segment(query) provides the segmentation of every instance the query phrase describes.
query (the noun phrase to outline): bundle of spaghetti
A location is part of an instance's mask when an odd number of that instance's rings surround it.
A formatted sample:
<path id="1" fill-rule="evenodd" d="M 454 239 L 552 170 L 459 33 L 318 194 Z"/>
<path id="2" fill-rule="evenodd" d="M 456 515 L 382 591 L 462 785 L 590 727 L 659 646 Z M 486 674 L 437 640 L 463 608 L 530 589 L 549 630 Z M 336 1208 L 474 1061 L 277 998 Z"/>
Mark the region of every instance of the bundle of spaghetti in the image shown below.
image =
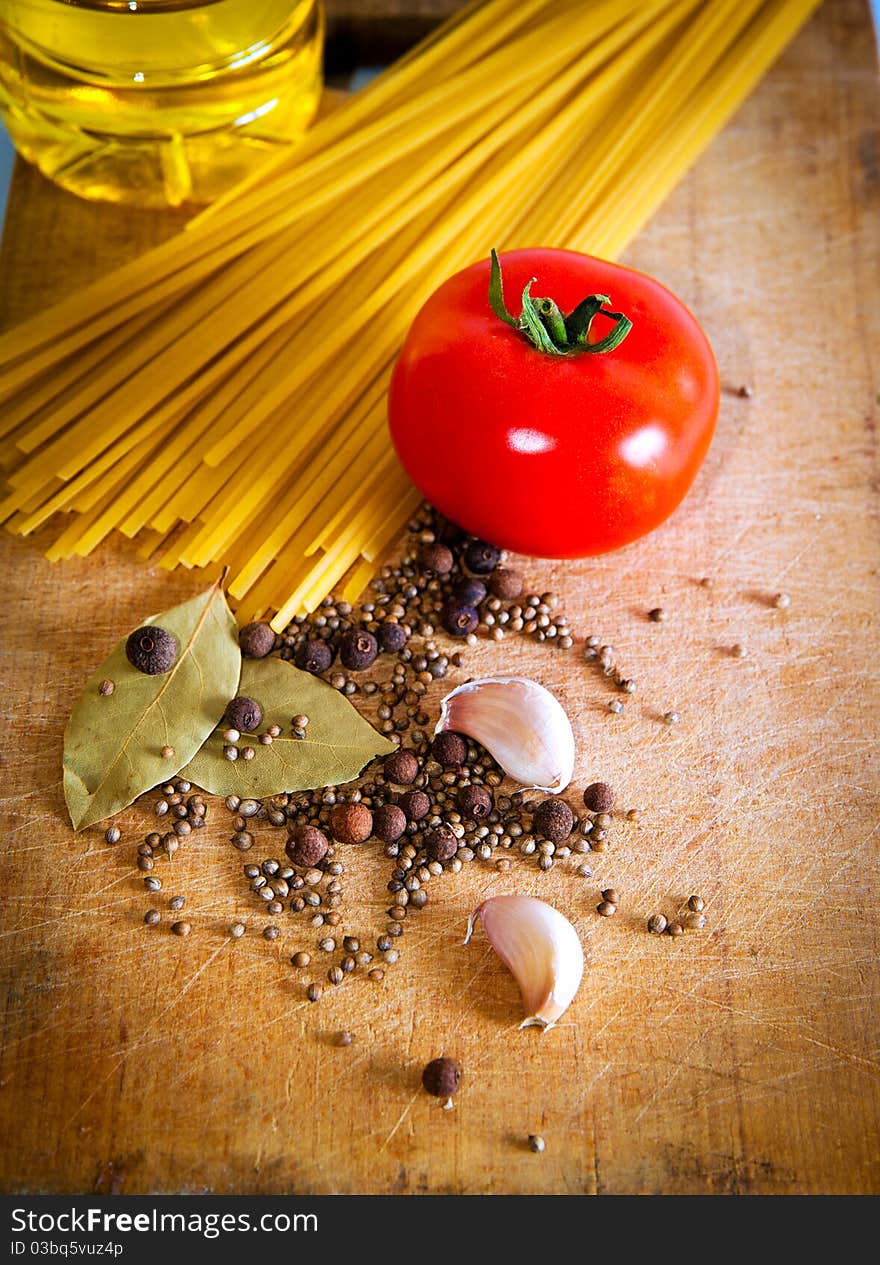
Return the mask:
<path id="1" fill-rule="evenodd" d="M 0 337 L 1 458 L 7 486 L 0 513 L 10 530 L 26 534 L 63 515 L 66 527 L 46 551 L 52 559 L 90 552 L 114 530 L 143 540 L 141 552 L 168 567 L 230 567 L 229 590 L 245 619 L 272 614 L 275 628 L 315 606 L 340 583 L 351 600 L 420 501 L 394 459 L 387 435 L 384 401 L 394 357 L 421 301 L 453 271 L 497 249 L 541 243 L 614 257 L 623 249 L 746 96 L 815 6 L 814 0 L 490 0 L 469 6 L 419 48 L 315 126 L 302 145 L 194 219 L 180 235 Z"/>

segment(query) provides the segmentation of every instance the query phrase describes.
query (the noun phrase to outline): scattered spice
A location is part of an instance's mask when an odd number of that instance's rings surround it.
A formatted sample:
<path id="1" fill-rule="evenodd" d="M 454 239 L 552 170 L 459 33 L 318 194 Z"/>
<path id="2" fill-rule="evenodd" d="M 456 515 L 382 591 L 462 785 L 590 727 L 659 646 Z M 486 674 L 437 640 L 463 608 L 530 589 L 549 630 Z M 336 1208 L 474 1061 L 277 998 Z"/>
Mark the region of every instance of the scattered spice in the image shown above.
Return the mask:
<path id="1" fill-rule="evenodd" d="M 457 1092 L 462 1078 L 462 1071 L 459 1065 L 454 1059 L 447 1057 L 441 1057 L 430 1061 L 423 1069 L 421 1078 L 424 1089 L 431 1095 L 435 1097 L 449 1099 Z"/>
<path id="2" fill-rule="evenodd" d="M 463 816 L 475 820 L 480 820 L 489 816 L 494 806 L 494 802 L 491 792 L 484 786 L 476 784 L 467 784 L 461 788 L 458 794 L 458 807 Z"/>
<path id="3" fill-rule="evenodd" d="M 148 675 L 157 675 L 167 673 L 176 661 L 178 651 L 177 642 L 173 635 L 161 627 L 149 625 L 139 628 L 131 633 L 126 643 L 126 655 L 130 663 L 139 671 Z"/>
<path id="4" fill-rule="evenodd" d="M 441 863 L 450 859 L 455 856 L 458 850 L 458 840 L 448 827 L 441 827 L 430 832 L 426 840 L 426 847 L 429 858 Z"/>
<path id="5" fill-rule="evenodd" d="M 444 766 L 463 765 L 467 759 L 468 751 L 466 739 L 462 735 L 451 730 L 445 730 L 435 736 L 431 746 L 431 754 L 436 761 Z"/>
<path id="6" fill-rule="evenodd" d="M 399 750 L 386 757 L 383 768 L 386 779 L 393 784 L 402 785 L 412 784 L 419 772 L 419 761 L 413 752 L 408 750 Z"/>
<path id="7" fill-rule="evenodd" d="M 161 920 L 161 914 L 159 910 L 152 908 L 145 912 L 143 922 L 149 926 L 156 926 Z"/>
<path id="8" fill-rule="evenodd" d="M 172 933 L 178 936 L 183 937 L 188 936 L 191 932 L 192 928 L 190 923 L 187 921 L 177 921 L 172 924 L 171 929 Z"/>
<path id="9" fill-rule="evenodd" d="M 240 938 L 245 934 L 246 928 L 242 922 L 234 922 L 229 928 L 229 933 L 232 938 L 236 939 Z"/>
<path id="10" fill-rule="evenodd" d="M 419 552 L 418 559 L 420 567 L 423 571 L 439 576 L 446 576 L 452 571 L 454 564 L 454 556 L 451 550 L 444 544 L 437 542 L 430 542 L 423 545 Z"/>
<path id="11" fill-rule="evenodd" d="M 568 804 L 560 799 L 549 799 L 541 803 L 534 815 L 533 821 L 535 833 L 553 843 L 560 843 L 569 837 L 574 826 L 574 815 Z"/>
<path id="12" fill-rule="evenodd" d="M 387 843 L 393 843 L 402 836 L 407 827 L 407 817 L 402 808 L 393 804 L 386 804 L 378 807 L 372 816 L 372 829 L 375 837 Z"/>
<path id="13" fill-rule="evenodd" d="M 460 637 L 466 637 L 475 631 L 480 622 L 478 614 L 475 608 L 457 599 L 452 599 L 443 606 L 441 613 L 441 622 L 444 628 L 451 636 Z"/>
<path id="14" fill-rule="evenodd" d="M 347 1030 L 343 1030 L 335 1034 L 333 1042 L 337 1047 L 349 1047 L 354 1041 L 354 1034 Z"/>
<path id="15" fill-rule="evenodd" d="M 339 649 L 340 660 L 345 668 L 355 671 L 365 670 L 372 665 L 378 655 L 378 642 L 371 632 L 361 629 L 353 629 L 341 639 Z"/>
<path id="16" fill-rule="evenodd" d="M 323 832 L 314 826 L 299 824 L 291 828 L 285 850 L 292 863 L 302 867 L 315 865 L 325 857 L 329 847 L 329 842 Z"/>
<path id="17" fill-rule="evenodd" d="M 669 923 L 666 928 L 666 933 L 674 937 L 682 935 L 684 931 L 684 927 L 680 921 L 676 920 Z"/>
<path id="18" fill-rule="evenodd" d="M 607 783 L 601 782 L 593 782 L 583 791 L 583 800 L 586 808 L 591 812 L 604 813 L 610 812 L 614 803 L 614 794 L 611 787 Z"/>
<path id="19" fill-rule="evenodd" d="M 247 657 L 258 659 L 266 657 L 275 647 L 275 636 L 274 632 L 268 623 L 258 622 L 251 622 L 239 630 L 239 643 L 242 654 Z"/>
<path id="20" fill-rule="evenodd" d="M 539 1154 L 544 1152 L 546 1148 L 546 1144 L 544 1138 L 540 1135 L 529 1134 L 528 1139 L 528 1144 L 529 1150 L 533 1153 Z"/>
<path id="21" fill-rule="evenodd" d="M 667 919 L 662 913 L 655 913 L 648 918 L 647 923 L 647 928 L 650 933 L 658 935 L 663 934 L 667 928 Z"/>
<path id="22" fill-rule="evenodd" d="M 702 897 L 696 893 L 688 897 L 687 906 L 689 910 L 698 913 L 703 911 L 704 907 L 704 901 Z"/>
<path id="23" fill-rule="evenodd" d="M 791 600 L 790 595 L 784 592 L 780 592 L 775 595 L 773 600 L 773 604 L 776 609 L 784 610 L 789 608 L 791 604 Z"/>
<path id="24" fill-rule="evenodd" d="M 501 552 L 496 546 L 474 538 L 466 546 L 463 553 L 463 561 L 466 568 L 473 573 L 481 575 L 491 573 L 498 565 L 501 559 Z"/>
<path id="25" fill-rule="evenodd" d="M 296 666 L 301 669 L 313 673 L 320 673 L 329 669 L 333 661 L 334 655 L 332 648 L 326 641 L 313 638 L 310 638 L 303 643 L 297 652 L 295 660 Z"/>
<path id="26" fill-rule="evenodd" d="M 652 622 L 658 623 L 667 621 L 667 613 L 665 609 L 661 607 L 655 607 L 648 611 L 648 619 Z"/>
<path id="27" fill-rule="evenodd" d="M 596 910 L 598 914 L 604 917 L 610 917 L 615 915 L 617 911 L 616 904 L 608 900 L 604 899 L 597 905 Z"/>
<path id="28" fill-rule="evenodd" d="M 229 725 L 242 733 L 254 733 L 258 731 L 263 719 L 263 710 L 260 704 L 254 699 L 244 695 L 240 695 L 231 701 L 227 708 L 226 719 Z"/>
<path id="29" fill-rule="evenodd" d="M 99 686 L 99 694 L 102 696 L 109 696 L 113 694 L 115 690 L 115 683 L 109 679 L 104 679 Z"/>
<path id="30" fill-rule="evenodd" d="M 173 746 L 165 744 L 161 749 L 160 754 L 163 759 L 168 760 L 173 759 L 175 754 L 175 750 Z"/>
<path id="31" fill-rule="evenodd" d="M 669 711 L 663 714 L 663 719 L 664 723 L 671 726 L 680 723 L 680 716 L 678 712 L 674 711 Z"/>
<path id="32" fill-rule="evenodd" d="M 357 844 L 369 839 L 373 832 L 373 815 L 364 803 L 357 802 L 339 804 L 333 808 L 330 821 L 331 831 L 335 840 L 345 844 Z"/>

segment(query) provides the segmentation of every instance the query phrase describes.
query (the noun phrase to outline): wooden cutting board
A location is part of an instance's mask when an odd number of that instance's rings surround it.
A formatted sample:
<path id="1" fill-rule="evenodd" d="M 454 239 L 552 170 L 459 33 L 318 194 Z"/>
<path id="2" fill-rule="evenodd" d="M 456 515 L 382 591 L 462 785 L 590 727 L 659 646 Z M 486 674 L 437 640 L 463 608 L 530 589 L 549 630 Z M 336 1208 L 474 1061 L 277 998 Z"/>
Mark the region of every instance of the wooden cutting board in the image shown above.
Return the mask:
<path id="1" fill-rule="evenodd" d="M 288 956 L 312 943 L 289 923 L 274 945 L 259 936 L 266 920 L 248 891 L 223 808 L 212 806 L 209 827 L 159 870 L 165 886 L 151 901 L 133 864 L 136 845 L 151 822 L 149 803 L 124 815 L 124 842 L 110 849 L 97 829 L 75 838 L 65 820 L 60 778 L 62 726 L 82 683 L 124 630 L 199 589 L 199 576 L 150 568 L 120 541 L 88 560 L 50 567 L 35 543 L 1 538 L 4 608 L 3 1052 L 0 1061 L 0 1186 L 13 1191 L 416 1192 L 866 1192 L 880 1189 L 877 929 L 878 509 L 877 418 L 880 142 L 874 42 L 863 0 L 827 3 L 629 251 L 627 261 L 667 281 L 706 324 L 728 388 L 710 458 L 684 508 L 655 536 L 611 557 L 569 565 L 523 563 L 532 585 L 557 592 L 579 636 L 567 655 L 513 639 L 468 653 L 465 672 L 527 672 L 557 690 L 575 721 L 579 754 L 576 787 L 601 776 L 640 819 L 616 817 L 589 881 L 560 865 L 545 875 L 523 862 L 506 875 L 479 863 L 431 885 L 431 902 L 403 939 L 401 961 L 380 987 L 357 977 L 310 1006 Z M 0 320 L 7 326 L 180 227 L 176 219 L 78 203 L 19 166 L 0 261 Z M 518 1031 L 517 989 L 481 938 L 462 948 L 465 918 L 480 896 L 513 888 L 543 894 L 572 917 L 588 949 L 586 984 L 564 1022 L 549 1035 Z M 360 849 L 346 873 L 345 913 L 364 936 L 382 929 L 388 866 L 372 846 Z M 608 713 L 608 684 L 582 658 L 582 637 L 594 632 L 611 642 L 640 689 L 621 717 Z M 466 1072 L 455 1110 L 444 1112 L 418 1089 L 421 1065 L 442 1051 L 457 1056 Z M 705 896 L 708 928 L 675 940 L 645 933 L 648 914 L 676 912 L 691 891 Z M 168 932 L 167 898 L 184 893 L 194 934 L 182 941 Z M 595 916 L 600 887 L 622 892 L 616 918 Z M 278 854 L 279 837 L 263 826 L 253 857 Z M 163 925 L 149 930 L 141 921 L 151 902 L 163 909 Z M 248 936 L 232 942 L 225 929 L 241 916 Z M 527 1150 L 528 1133 L 545 1136 L 544 1154 Z M 662 603 L 669 619 L 652 625 L 645 612 Z M 347 1049 L 331 1040 L 344 1027 L 356 1035 Z M 674 707 L 682 721 L 672 729 L 657 718 Z"/>

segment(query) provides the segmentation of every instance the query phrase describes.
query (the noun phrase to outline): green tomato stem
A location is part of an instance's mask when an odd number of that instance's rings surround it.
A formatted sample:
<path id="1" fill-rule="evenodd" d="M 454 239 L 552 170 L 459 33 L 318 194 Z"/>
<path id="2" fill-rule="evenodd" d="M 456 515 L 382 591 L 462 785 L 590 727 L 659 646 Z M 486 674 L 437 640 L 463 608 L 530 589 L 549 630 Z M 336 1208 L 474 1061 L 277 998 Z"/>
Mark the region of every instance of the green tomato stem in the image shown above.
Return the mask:
<path id="1" fill-rule="evenodd" d="M 584 354 L 605 354 L 612 351 L 622 343 L 632 328 L 632 321 L 622 313 L 607 310 L 611 301 L 608 296 L 596 294 L 587 297 L 566 317 L 552 299 L 532 297 L 530 291 L 535 278 L 531 279 L 523 289 L 521 315 L 517 320 L 507 309 L 503 292 L 503 280 L 497 252 L 493 248 L 492 253 L 488 299 L 490 307 L 496 317 L 525 336 L 534 348 L 543 354 L 561 356 Z M 602 338 L 591 343 L 589 336 L 594 319 L 599 314 L 613 321 L 613 328 Z"/>

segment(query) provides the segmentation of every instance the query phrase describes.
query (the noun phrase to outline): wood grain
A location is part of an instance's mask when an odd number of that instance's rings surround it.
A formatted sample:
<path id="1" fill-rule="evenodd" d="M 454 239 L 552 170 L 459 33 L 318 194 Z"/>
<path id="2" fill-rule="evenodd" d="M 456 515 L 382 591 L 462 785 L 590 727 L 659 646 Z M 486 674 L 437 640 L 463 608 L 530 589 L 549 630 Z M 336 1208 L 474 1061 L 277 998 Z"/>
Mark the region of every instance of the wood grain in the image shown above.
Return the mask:
<path id="1" fill-rule="evenodd" d="M 568 655 L 511 639 L 469 653 L 464 672 L 525 672 L 556 688 L 576 723 L 579 786 L 600 776 L 616 786 L 620 809 L 639 808 L 637 823 L 617 818 L 586 882 L 561 865 L 545 876 L 524 862 L 506 876 L 478 863 L 431 885 L 431 902 L 403 940 L 401 961 L 381 987 L 356 978 L 311 1007 L 288 955 L 311 942 L 289 922 L 275 945 L 264 942 L 222 806 L 212 807 L 209 827 L 163 867 L 159 908 L 180 891 L 195 932 L 185 941 L 141 925 L 148 900 L 132 859 L 151 820 L 149 803 L 124 815 L 124 843 L 108 849 L 97 829 L 75 838 L 66 824 L 59 780 L 62 725 L 83 680 L 125 629 L 198 590 L 198 575 L 160 573 L 119 542 L 94 558 L 51 568 L 33 543 L 3 538 L 5 727 L 2 969 L 4 1037 L 0 1076 L 0 1186 L 9 1191 L 421 1192 L 875 1192 L 880 1188 L 877 933 L 878 502 L 877 415 L 880 149 L 874 45 L 862 0 L 826 4 L 629 252 L 627 261 L 663 278 L 705 322 L 728 386 L 754 385 L 754 399 L 725 395 L 717 438 L 693 493 L 671 523 L 650 539 L 607 559 L 564 565 L 524 563 L 532 584 L 559 594 L 580 636 Z M 19 168 L 0 263 L 2 322 L 8 325 L 178 226 L 173 219 L 80 204 Z M 573 918 L 589 950 L 586 984 L 564 1023 L 549 1035 L 518 1031 L 517 989 L 481 939 L 461 947 L 465 917 L 479 896 L 512 888 L 544 894 Z M 382 929 L 388 865 L 370 845 L 357 851 L 346 874 L 345 911 L 363 937 Z M 582 660 L 581 637 L 594 632 L 611 642 L 640 689 L 620 718 L 607 713 L 608 684 Z M 418 1089 L 421 1065 L 442 1051 L 458 1056 L 466 1072 L 455 1110 L 444 1113 Z M 708 929 L 673 940 L 646 935 L 645 918 L 656 909 L 672 914 L 693 890 L 707 899 Z M 613 883 L 624 894 L 616 919 L 595 917 L 598 889 Z M 277 854 L 279 838 L 263 827 L 253 857 Z M 233 943 L 224 931 L 240 915 L 250 933 Z M 329 1039 L 342 1026 L 357 1034 L 346 1050 Z M 527 1133 L 544 1134 L 545 1154 L 528 1152 Z M 651 625 L 644 612 L 661 603 L 670 617 Z M 670 707 L 682 715 L 675 729 L 657 720 Z M 771 605 L 781 590 L 792 596 L 787 611 Z"/>

